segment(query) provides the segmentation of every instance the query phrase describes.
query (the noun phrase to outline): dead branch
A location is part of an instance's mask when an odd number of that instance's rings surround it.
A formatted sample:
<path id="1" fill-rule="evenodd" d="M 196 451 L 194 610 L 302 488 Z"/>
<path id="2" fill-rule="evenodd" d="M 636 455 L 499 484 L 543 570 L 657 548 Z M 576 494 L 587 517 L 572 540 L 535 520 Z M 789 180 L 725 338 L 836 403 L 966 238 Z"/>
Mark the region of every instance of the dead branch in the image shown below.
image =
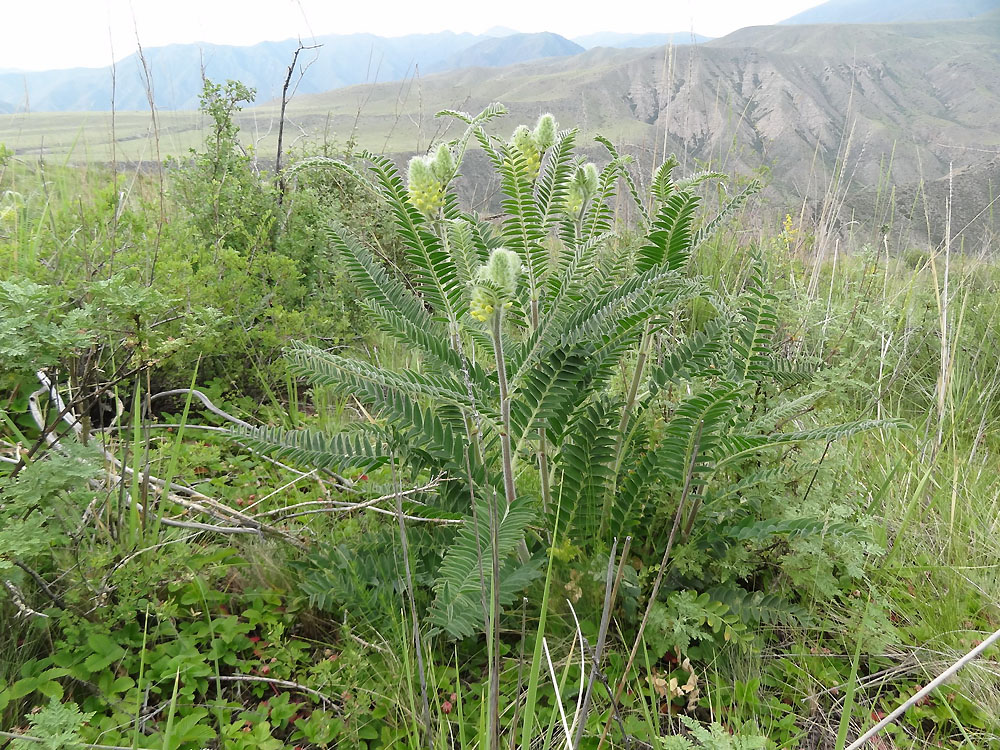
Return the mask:
<path id="1" fill-rule="evenodd" d="M 38 617 L 48 619 L 48 615 L 33 609 L 26 603 L 23 595 L 19 588 L 9 580 L 4 580 L 3 585 L 9 592 L 12 602 L 19 611 L 18 616 L 29 617 Z"/>
<path id="2" fill-rule="evenodd" d="M 278 679 L 246 675 L 238 675 L 216 676 L 208 679 L 216 680 L 222 682 L 251 682 L 262 683 L 295 690 L 313 695 L 319 698 L 327 705 L 334 707 L 338 707 L 337 701 L 321 692 L 296 682 Z"/>
<path id="3" fill-rule="evenodd" d="M 286 107 L 290 99 L 288 92 L 298 59 L 301 52 L 318 48 L 323 45 L 304 46 L 300 39 L 298 45 L 293 54 L 292 61 L 287 70 L 287 74 L 282 88 L 282 92 L 278 128 L 276 160 L 275 165 L 275 173 L 278 177 L 279 193 L 277 197 L 279 208 L 283 201 L 287 186 L 281 168 Z M 309 66 L 307 65 L 300 75 L 300 82 Z M 296 90 L 299 85 L 296 83 Z"/>

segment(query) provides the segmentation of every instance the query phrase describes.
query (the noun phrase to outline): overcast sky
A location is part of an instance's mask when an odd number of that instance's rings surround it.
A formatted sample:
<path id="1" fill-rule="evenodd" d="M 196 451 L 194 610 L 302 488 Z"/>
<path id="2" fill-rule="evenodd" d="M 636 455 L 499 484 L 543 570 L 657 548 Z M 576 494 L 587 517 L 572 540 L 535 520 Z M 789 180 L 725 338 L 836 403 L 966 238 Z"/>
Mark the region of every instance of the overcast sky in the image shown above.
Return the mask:
<path id="1" fill-rule="evenodd" d="M 570 37 L 598 31 L 645 32 L 693 31 L 710 36 L 721 36 L 743 26 L 775 23 L 821 2 L 817 0 L 617 0 L 608 3 L 595 0 L 506 0 L 488 3 L 464 0 L 247 0 L 4 0 L 0 14 L 0 69 L 35 70 L 81 66 L 102 67 L 135 51 L 137 37 L 144 47 L 193 42 L 245 45 L 263 41 L 318 35 L 363 32 L 391 36 L 447 30 L 481 32 L 498 25 L 526 32 L 550 31 Z"/>

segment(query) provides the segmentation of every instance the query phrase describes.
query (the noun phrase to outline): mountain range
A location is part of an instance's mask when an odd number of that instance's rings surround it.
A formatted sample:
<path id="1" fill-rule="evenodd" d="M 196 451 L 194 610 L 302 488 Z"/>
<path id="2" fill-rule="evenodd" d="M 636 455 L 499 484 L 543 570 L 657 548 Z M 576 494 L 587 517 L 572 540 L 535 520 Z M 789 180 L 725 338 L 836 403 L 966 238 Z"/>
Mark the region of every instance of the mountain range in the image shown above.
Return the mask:
<path id="1" fill-rule="evenodd" d="M 570 58 L 556 58 L 499 69 L 465 69 L 422 78 L 419 95 L 397 84 L 368 85 L 302 97 L 289 110 L 298 127 L 310 132 L 354 133 L 364 147 L 390 151 L 421 150 L 435 137 L 450 137 L 432 113 L 444 107 L 476 112 L 495 100 L 508 105 L 511 123 L 532 122 L 542 111 L 552 111 L 560 122 L 581 125 L 585 135 L 602 133 L 636 156 L 639 180 L 664 153 L 676 152 L 687 171 L 709 167 L 737 175 L 767 172 L 772 207 L 818 221 L 827 217 L 831 234 L 861 220 L 868 228 L 892 225 L 901 243 L 916 235 L 940 241 L 949 194 L 953 196 L 953 225 L 970 238 L 1000 233 L 1000 212 L 991 210 L 1000 191 L 1000 130 L 995 125 L 1000 101 L 1000 10 L 974 19 L 866 25 L 788 25 L 751 27 L 697 46 L 616 50 L 600 47 Z"/>
<path id="2" fill-rule="evenodd" d="M 196 110 L 204 76 L 217 81 L 238 80 L 258 91 L 258 102 L 278 97 L 298 40 L 288 40 L 245 46 L 202 44 L 178 44 L 144 50 L 145 65 L 137 52 L 108 67 L 25 72 L 0 70 L 0 113 L 29 112 L 110 111 L 113 107 L 120 111 L 148 109 L 146 69 L 150 72 L 154 101 L 160 110 Z M 472 66 L 503 66 L 555 56 L 574 56 L 593 46 L 638 47 L 697 42 L 708 38 L 690 34 L 592 34 L 575 42 L 553 33 L 526 34 L 506 29 L 495 29 L 483 35 L 447 32 L 390 37 L 362 34 L 322 36 L 305 44 L 316 49 L 303 50 L 295 77 L 299 93 L 313 93 L 361 83 L 402 80 L 420 75 Z"/>
<path id="3" fill-rule="evenodd" d="M 433 115 L 444 108 L 476 112 L 493 102 L 503 102 L 511 112 L 496 128 L 501 135 L 549 110 L 562 124 L 580 126 L 582 143 L 602 133 L 635 157 L 635 179 L 642 183 L 666 153 L 677 153 L 684 171 L 719 169 L 739 180 L 762 174 L 769 187 L 757 219 L 777 223 L 786 212 L 820 226 L 826 242 L 861 228 L 879 245 L 883 225 L 901 250 L 915 238 L 940 242 L 950 204 L 955 240 L 988 244 L 1000 236 L 1000 130 L 996 125 L 1000 99 L 1000 10 L 966 18 L 983 0 L 938 0 L 935 13 L 952 13 L 952 20 L 855 24 L 788 24 L 746 28 L 707 43 L 639 48 L 583 47 L 556 35 L 523 35 L 500 29 L 504 39 L 439 37 L 436 64 L 461 68 L 424 74 L 435 62 L 422 63 L 419 78 L 398 58 L 364 53 L 368 83 L 330 88 L 335 75 L 317 62 L 309 68 L 287 112 L 295 150 L 339 148 L 344 142 L 390 154 L 401 164 L 439 139 L 455 137 L 457 125 Z M 53 154 L 89 159 L 148 160 L 161 154 L 182 154 L 202 141 L 206 121 L 197 112 L 159 112 L 154 150 L 148 113 L 40 113 L 0 116 L 0 140 L 23 157 Z M 239 125 L 261 159 L 274 154 L 278 103 L 265 101 L 240 113 Z M 488 67 L 504 41 L 535 59 L 502 67 Z M 475 149 L 469 152 L 462 172 L 473 179 L 489 173 Z M 429 38 L 410 38 L 409 61 L 435 43 Z M 868 1 L 869 10 L 893 6 L 894 0 Z M 819 9 L 844 9 L 846 0 L 833 0 Z M 601 160 L 602 149 L 593 144 L 586 153 Z M 904 16 L 915 4 L 899 3 L 894 6 Z M 356 48 L 374 50 L 374 36 Z"/>

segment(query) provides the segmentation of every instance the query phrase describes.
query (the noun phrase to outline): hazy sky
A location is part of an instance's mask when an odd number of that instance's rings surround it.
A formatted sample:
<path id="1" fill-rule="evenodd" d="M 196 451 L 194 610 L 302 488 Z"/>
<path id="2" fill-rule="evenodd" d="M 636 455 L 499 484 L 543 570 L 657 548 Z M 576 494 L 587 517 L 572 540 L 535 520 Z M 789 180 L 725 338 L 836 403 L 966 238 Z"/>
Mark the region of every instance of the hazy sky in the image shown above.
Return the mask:
<path id="1" fill-rule="evenodd" d="M 775 23 L 823 0 L 616 0 L 607 3 L 596 0 L 504 0 L 490 3 L 465 0 L 436 0 L 430 3 L 411 0 L 4 0 L 0 14 L 0 69 L 12 68 L 30 70 L 80 66 L 101 67 L 134 51 L 137 37 L 144 47 L 193 42 L 246 45 L 261 41 L 337 33 L 367 32 L 387 36 L 446 30 L 480 32 L 499 25 L 525 32 L 552 31 L 569 37 L 599 31 L 648 32 L 694 31 L 716 37 L 745 26 Z"/>

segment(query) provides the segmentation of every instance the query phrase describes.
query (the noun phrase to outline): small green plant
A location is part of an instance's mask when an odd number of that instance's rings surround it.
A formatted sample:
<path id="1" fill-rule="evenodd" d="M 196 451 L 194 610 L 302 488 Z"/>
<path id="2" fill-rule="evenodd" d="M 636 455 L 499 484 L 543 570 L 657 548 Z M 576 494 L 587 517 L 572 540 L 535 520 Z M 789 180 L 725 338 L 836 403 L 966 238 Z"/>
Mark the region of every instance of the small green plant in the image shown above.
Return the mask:
<path id="1" fill-rule="evenodd" d="M 93 718 L 94 713 L 81 713 L 77 704 L 72 702 L 62 703 L 53 698 L 50 703 L 28 716 L 29 727 L 28 734 L 34 739 L 30 741 L 16 739 L 11 742 L 10 747 L 16 750 L 25 750 L 42 747 L 48 750 L 72 750 L 83 744 L 80 731 Z"/>
<path id="2" fill-rule="evenodd" d="M 661 739 L 658 746 L 664 750 L 764 750 L 767 746 L 767 739 L 761 736 L 733 734 L 717 723 L 713 723 L 706 728 L 688 716 L 681 715 L 680 718 L 694 740 L 678 735 Z"/>

